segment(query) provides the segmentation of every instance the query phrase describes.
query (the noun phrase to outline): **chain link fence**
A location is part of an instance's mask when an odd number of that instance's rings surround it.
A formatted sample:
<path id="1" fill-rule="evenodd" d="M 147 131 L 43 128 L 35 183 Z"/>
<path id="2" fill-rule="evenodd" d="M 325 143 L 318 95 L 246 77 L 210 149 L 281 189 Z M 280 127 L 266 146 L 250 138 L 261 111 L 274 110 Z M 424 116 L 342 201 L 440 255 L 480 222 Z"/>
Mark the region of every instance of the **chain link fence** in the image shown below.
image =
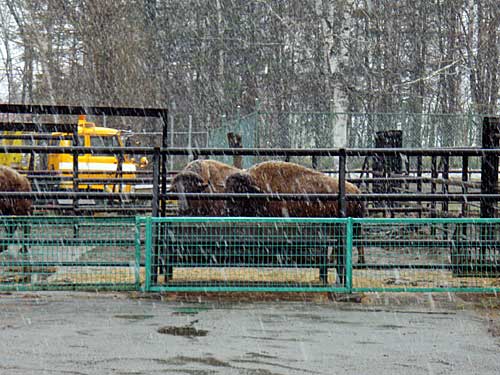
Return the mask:
<path id="1" fill-rule="evenodd" d="M 405 113 L 366 113 L 294 112 L 282 113 L 257 111 L 245 116 L 224 117 L 221 122 L 221 126 L 216 126 L 211 129 L 209 143 L 210 147 L 227 147 L 226 135 L 228 131 L 236 131 L 242 135 L 244 147 L 315 148 L 358 147 L 374 147 L 374 138 L 377 131 L 388 130 L 403 130 L 403 147 L 415 148 L 436 147 L 464 147 L 481 145 L 481 125 L 484 114 L 427 114 Z"/>

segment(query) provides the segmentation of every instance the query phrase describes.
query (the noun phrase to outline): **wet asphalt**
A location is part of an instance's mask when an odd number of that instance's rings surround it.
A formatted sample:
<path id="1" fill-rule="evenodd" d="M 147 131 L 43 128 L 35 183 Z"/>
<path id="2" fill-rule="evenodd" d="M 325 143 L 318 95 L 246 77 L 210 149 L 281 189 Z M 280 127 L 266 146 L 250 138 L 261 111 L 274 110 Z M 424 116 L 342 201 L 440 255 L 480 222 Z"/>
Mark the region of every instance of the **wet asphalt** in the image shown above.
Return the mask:
<path id="1" fill-rule="evenodd" d="M 389 303 L 373 304 L 305 301 L 229 302 L 222 301 L 188 302 L 132 297 L 125 293 L 16 293 L 0 295 L 0 374 L 193 374 L 247 374 L 257 375 L 304 374 L 500 374 L 500 338 L 491 334 L 484 314 L 452 304 L 441 306 L 425 303 Z"/>

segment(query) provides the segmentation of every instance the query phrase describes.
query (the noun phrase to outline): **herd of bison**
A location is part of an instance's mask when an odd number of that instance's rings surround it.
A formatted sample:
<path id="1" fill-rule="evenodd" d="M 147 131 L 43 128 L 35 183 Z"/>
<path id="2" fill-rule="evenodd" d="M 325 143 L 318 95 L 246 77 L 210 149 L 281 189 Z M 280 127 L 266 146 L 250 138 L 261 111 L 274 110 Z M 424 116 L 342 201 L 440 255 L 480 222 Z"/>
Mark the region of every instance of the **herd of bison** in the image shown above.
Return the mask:
<path id="1" fill-rule="evenodd" d="M 315 170 L 294 163 L 278 161 L 268 161 L 257 164 L 245 170 L 234 167 L 215 160 L 195 160 L 186 165 L 172 180 L 170 192 L 179 194 L 186 193 L 248 193 L 305 194 L 338 193 L 339 186 L 338 180 Z M 222 201 L 187 199 L 180 194 L 179 203 L 179 216 L 221 216 L 312 217 L 337 217 L 339 213 L 338 201 L 323 202 L 311 200 L 303 201 L 260 201 L 240 203 L 232 200 Z M 31 192 L 31 187 L 29 180 L 15 170 L 5 166 L 0 166 L 0 192 Z M 32 200 L 28 198 L 13 198 L 1 197 L 0 202 L 0 216 L 19 215 L 30 215 L 32 211 Z M 355 217 L 364 217 L 366 209 L 362 202 L 348 202 L 346 209 L 346 216 Z M 346 192 L 355 194 L 360 192 L 356 185 L 346 182 Z"/>
<path id="2" fill-rule="evenodd" d="M 239 169 L 215 160 L 195 160 L 186 165 L 172 180 L 170 192 L 177 193 L 270 193 L 283 194 L 287 193 L 306 194 L 338 193 L 338 180 L 315 170 L 293 163 L 278 161 L 268 161 L 257 164 L 246 170 Z M 321 202 L 312 200 L 304 201 L 261 201 L 249 202 L 185 199 L 181 194 L 179 201 L 179 215 L 184 216 L 254 216 L 279 217 L 285 216 L 294 217 L 337 217 L 339 213 L 338 201 Z M 15 170 L 5 166 L 0 166 L 0 192 L 31 192 L 30 181 Z M 9 198 L 1 197 L 0 202 L 0 215 L 30 215 L 32 210 L 32 199 Z M 348 202 L 346 209 L 346 216 L 355 217 L 364 217 L 366 209 L 362 202 Z M 356 186 L 346 182 L 346 192 L 355 194 L 360 192 Z"/>
<path id="3" fill-rule="evenodd" d="M 306 194 L 337 193 L 339 188 L 338 180 L 322 173 L 293 163 L 278 161 L 268 161 L 257 164 L 245 170 L 241 169 L 213 160 L 195 160 L 186 165 L 172 180 L 170 192 L 179 194 L 179 216 L 237 216 L 260 217 L 339 217 L 339 208 L 337 200 L 329 201 L 308 200 L 304 201 L 281 201 L 255 200 L 249 201 L 225 200 L 204 200 L 188 198 L 181 193 L 270 193 L 283 194 L 287 193 Z M 0 165 L 0 191 L 9 192 L 30 192 L 31 188 L 29 179 L 10 168 Z M 0 202 L 0 215 L 30 215 L 32 211 L 32 199 L 11 198 L 1 197 Z M 364 217 L 366 210 L 365 205 L 360 202 L 348 202 L 346 208 L 346 216 L 355 217 Z M 360 193 L 359 189 L 346 181 L 346 193 Z M 6 232 L 12 236 L 15 226 L 6 226 Z M 6 249 L 2 246 L 0 252 Z"/>

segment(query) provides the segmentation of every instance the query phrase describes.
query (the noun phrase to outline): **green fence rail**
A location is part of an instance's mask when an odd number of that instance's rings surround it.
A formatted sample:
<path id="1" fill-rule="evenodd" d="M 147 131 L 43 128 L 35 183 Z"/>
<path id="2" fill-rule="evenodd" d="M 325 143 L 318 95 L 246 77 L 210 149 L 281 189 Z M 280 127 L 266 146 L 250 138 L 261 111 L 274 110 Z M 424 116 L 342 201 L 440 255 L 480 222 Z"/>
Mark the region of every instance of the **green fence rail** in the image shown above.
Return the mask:
<path id="1" fill-rule="evenodd" d="M 351 219 L 257 218 L 143 218 L 137 220 L 144 226 L 150 239 L 146 238 L 146 291 L 269 291 L 273 292 L 312 291 L 349 292 L 389 291 L 422 292 L 430 291 L 500 292 L 500 219 Z"/>
<path id="2" fill-rule="evenodd" d="M 396 219 L 280 218 L 86 217 L 0 217 L 0 290 L 27 290 L 94 289 L 162 291 L 221 291 L 318 292 L 447 292 L 500 292 L 500 219 Z"/>

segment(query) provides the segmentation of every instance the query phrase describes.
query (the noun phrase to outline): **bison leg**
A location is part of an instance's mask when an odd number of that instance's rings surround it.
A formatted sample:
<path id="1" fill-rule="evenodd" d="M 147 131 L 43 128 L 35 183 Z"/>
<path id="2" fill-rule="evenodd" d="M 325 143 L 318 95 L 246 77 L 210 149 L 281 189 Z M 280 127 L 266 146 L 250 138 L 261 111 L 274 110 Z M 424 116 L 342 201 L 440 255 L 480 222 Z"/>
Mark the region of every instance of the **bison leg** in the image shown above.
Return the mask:
<path id="1" fill-rule="evenodd" d="M 353 227 L 353 239 L 357 239 L 358 241 L 362 241 L 362 225 L 358 223 L 355 223 Z M 358 264 L 365 264 L 365 256 L 364 247 L 363 245 L 359 245 L 357 246 L 358 254 Z"/>
<path id="2" fill-rule="evenodd" d="M 27 243 L 25 242 L 30 238 L 31 232 L 31 226 L 27 224 L 29 223 L 24 223 L 23 228 L 23 242 L 21 250 L 21 253 L 25 253 L 25 254 L 29 252 L 29 247 Z"/>
<path id="3" fill-rule="evenodd" d="M 12 223 L 5 223 L 4 225 L 5 231 L 5 235 L 4 239 L 7 240 L 13 238 L 15 231 L 17 227 L 17 225 L 18 224 L 10 222 Z M 4 252 L 4 251 L 8 250 L 8 244 L 3 244 L 5 245 L 0 245 L 0 253 Z"/>

